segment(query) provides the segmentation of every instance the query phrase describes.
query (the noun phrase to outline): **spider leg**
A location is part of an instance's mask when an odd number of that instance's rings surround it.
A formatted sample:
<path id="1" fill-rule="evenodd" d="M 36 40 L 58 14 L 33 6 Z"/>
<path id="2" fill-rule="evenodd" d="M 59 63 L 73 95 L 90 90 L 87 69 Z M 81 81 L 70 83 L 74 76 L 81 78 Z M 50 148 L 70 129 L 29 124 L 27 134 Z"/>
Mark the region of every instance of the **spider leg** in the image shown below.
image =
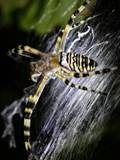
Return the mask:
<path id="1" fill-rule="evenodd" d="M 100 70 L 96 70 L 89 72 L 88 71 L 84 72 L 78 72 L 68 71 L 67 69 L 63 68 L 61 68 L 62 71 L 64 75 L 70 78 L 73 77 L 78 78 L 87 77 L 91 77 L 95 75 L 106 74 L 113 71 L 117 70 L 117 67 L 114 67 L 110 68 L 105 68 Z"/>
<path id="2" fill-rule="evenodd" d="M 39 60 L 40 58 L 40 56 L 45 57 L 49 57 L 49 55 L 43 52 L 41 52 L 41 51 L 36 49 L 29 46 L 26 46 L 20 45 L 16 48 L 14 48 L 8 52 L 8 54 L 9 56 L 14 58 L 14 59 L 18 60 L 23 57 L 25 57 L 29 59 L 31 59 L 34 60 L 32 59 Z"/>
<path id="3" fill-rule="evenodd" d="M 41 75 L 40 79 L 41 77 L 39 84 L 38 82 L 38 86 L 34 94 L 32 94 L 27 97 L 26 98 L 27 103 L 25 107 L 24 114 L 25 112 L 24 121 L 24 139 L 25 147 L 27 151 L 31 151 L 30 137 L 30 133 L 31 119 L 32 114 L 35 107 L 43 91 L 45 86 L 49 79 L 49 78 L 46 74 L 45 76 Z"/>
<path id="4" fill-rule="evenodd" d="M 72 15 L 69 20 L 67 25 L 66 25 L 65 29 L 61 29 L 59 33 L 59 35 L 57 39 L 53 53 L 54 54 L 58 54 L 60 53 L 62 49 L 61 50 L 63 42 L 71 30 L 75 28 L 84 23 L 85 19 L 86 19 L 92 15 L 97 1 L 95 0 L 85 0 L 85 1 Z M 74 20 L 78 19 L 76 18 L 79 17 L 79 21 L 77 22 Z"/>
<path id="5" fill-rule="evenodd" d="M 62 72 L 56 72 L 55 75 L 58 79 L 62 80 L 64 83 L 72 88 L 80 89 L 80 90 L 92 92 L 104 95 L 107 95 L 107 93 L 99 91 L 93 90 L 95 89 L 88 88 L 85 86 L 79 85 L 81 84 L 76 84 L 72 82 L 68 79 L 64 77 L 61 73 Z"/>
<path id="6" fill-rule="evenodd" d="M 60 53 L 62 49 L 61 50 L 62 46 L 62 45 L 65 39 L 65 36 L 66 38 L 68 34 L 72 28 L 71 26 L 67 24 L 65 28 L 66 29 L 61 29 L 57 39 L 56 42 L 53 53 L 51 54 L 59 55 L 59 53 Z"/>
<path id="7" fill-rule="evenodd" d="M 92 17 L 93 12 L 94 12 L 97 1 L 98 0 L 85 0 L 83 4 L 84 5 L 81 5 L 77 12 L 80 14 L 78 15 L 77 13 L 78 18 L 79 16 L 79 21 L 82 23 L 84 23 L 84 20 L 90 17 L 91 15 Z M 76 18 L 75 16 L 74 20 Z"/>

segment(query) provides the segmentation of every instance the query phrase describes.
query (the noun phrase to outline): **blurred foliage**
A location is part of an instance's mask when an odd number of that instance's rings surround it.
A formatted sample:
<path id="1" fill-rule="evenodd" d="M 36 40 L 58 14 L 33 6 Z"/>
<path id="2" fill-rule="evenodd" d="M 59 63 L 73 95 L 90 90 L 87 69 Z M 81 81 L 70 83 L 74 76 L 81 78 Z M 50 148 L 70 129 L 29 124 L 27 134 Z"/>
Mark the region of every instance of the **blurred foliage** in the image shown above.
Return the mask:
<path id="1" fill-rule="evenodd" d="M 23 30 L 24 30 L 28 31 L 29 29 L 34 28 L 38 33 L 42 33 L 50 31 L 53 27 L 58 26 L 64 26 L 67 22 L 72 13 L 76 10 L 75 9 L 79 7 L 85 0 L 16 0 L 0 0 L 0 12 L 1 22 L 0 27 L 10 26 L 14 25 Z"/>

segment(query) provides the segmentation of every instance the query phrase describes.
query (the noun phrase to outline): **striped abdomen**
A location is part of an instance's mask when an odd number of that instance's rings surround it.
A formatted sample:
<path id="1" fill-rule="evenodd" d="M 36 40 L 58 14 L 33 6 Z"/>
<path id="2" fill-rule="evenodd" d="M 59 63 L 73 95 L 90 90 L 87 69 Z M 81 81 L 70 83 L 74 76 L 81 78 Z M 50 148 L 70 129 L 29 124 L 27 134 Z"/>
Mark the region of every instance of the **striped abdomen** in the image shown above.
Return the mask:
<path id="1" fill-rule="evenodd" d="M 97 65 L 97 63 L 93 60 L 88 57 L 78 54 L 74 53 L 68 53 L 63 56 L 62 57 L 62 53 L 61 52 L 60 61 L 60 65 L 61 65 L 71 71 L 79 73 L 80 72 L 87 72 L 94 71 Z"/>

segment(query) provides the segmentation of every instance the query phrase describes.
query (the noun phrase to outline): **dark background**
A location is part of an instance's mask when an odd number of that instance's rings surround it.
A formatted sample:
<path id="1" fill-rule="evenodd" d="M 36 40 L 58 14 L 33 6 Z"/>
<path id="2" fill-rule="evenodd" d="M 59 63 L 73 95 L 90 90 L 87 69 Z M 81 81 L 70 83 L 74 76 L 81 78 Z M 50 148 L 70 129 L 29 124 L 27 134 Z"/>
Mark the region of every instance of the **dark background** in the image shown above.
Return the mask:
<path id="1" fill-rule="evenodd" d="M 31 35 L 28 33 L 21 30 L 15 26 L 13 25 L 9 27 L 2 27 L 0 30 L 0 110 L 1 112 L 4 108 L 4 107 L 8 105 L 16 99 L 20 98 L 23 94 L 23 89 L 28 86 L 31 82 L 30 83 L 29 70 L 29 66 L 25 64 L 17 63 L 13 60 L 7 56 L 7 52 L 19 44 L 31 44 L 30 41 Z M 107 160 L 120 159 L 120 153 L 119 155 L 120 145 L 120 107 L 113 112 L 109 121 L 106 125 L 106 129 L 105 131 L 102 139 L 95 150 L 93 156 L 93 160 Z M 16 137 L 17 147 L 15 148 L 9 148 L 8 138 L 2 139 L 0 139 L 0 146 L 1 156 L 5 160 L 9 159 L 16 160 L 27 159 L 27 156 L 24 147 L 23 140 L 22 125 L 23 121 L 18 117 L 20 116 L 15 116 L 14 121 L 16 133 Z M 120 2 L 116 0 L 112 1 L 107 0 L 105 1 L 100 1 L 97 6 L 97 11 L 106 10 L 111 10 L 111 8 L 118 10 L 120 10 Z M 0 136 L 2 135 L 4 128 L 5 127 L 1 116 L 0 119 Z M 120 20 L 120 17 L 115 21 Z M 39 41 L 38 44 L 40 43 Z"/>
<path id="2" fill-rule="evenodd" d="M 28 73 L 26 65 L 21 64 L 16 62 L 7 56 L 7 54 L 8 50 L 13 48 L 17 45 L 23 43 L 24 39 L 26 39 L 27 34 L 17 30 L 16 28 L 7 28 L 7 27 L 0 30 L 0 71 L 1 75 L 0 82 L 0 111 L 2 111 L 5 107 L 11 103 L 16 99 L 20 98 L 23 94 L 23 89 L 26 85 L 27 86 L 28 79 L 27 74 Z M 17 148 L 9 148 L 9 137 L 7 137 L 4 139 L 0 139 L 0 143 L 1 157 L 4 157 L 2 158 L 7 159 L 8 157 L 12 159 L 26 159 L 25 156 L 24 144 L 21 142 L 23 142 L 22 125 L 23 121 L 20 120 L 19 116 L 15 116 L 14 119 L 14 125 L 16 121 L 16 129 L 14 130 L 18 131 L 16 134 L 17 144 L 18 142 Z M 2 136 L 5 126 L 2 117 L 0 117 L 0 136 Z"/>

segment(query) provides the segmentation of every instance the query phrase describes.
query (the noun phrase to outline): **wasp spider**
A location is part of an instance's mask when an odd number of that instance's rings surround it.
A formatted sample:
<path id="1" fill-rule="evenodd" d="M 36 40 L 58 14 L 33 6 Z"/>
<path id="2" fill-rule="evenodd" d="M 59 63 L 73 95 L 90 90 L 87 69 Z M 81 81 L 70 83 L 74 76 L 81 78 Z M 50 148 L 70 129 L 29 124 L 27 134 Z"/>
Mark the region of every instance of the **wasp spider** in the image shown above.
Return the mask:
<path id="1" fill-rule="evenodd" d="M 96 0 L 86 0 L 85 2 L 71 17 L 68 24 L 66 25 L 65 29 L 61 30 L 59 35 L 56 41 L 55 48 L 52 54 L 47 54 L 36 49 L 28 46 L 23 46 L 21 45 L 9 52 L 9 56 L 10 55 L 16 58 L 20 56 L 24 56 L 30 58 L 32 62 L 30 62 L 32 67 L 33 73 L 31 77 L 33 81 L 37 82 L 37 88 L 34 93 L 35 94 L 30 94 L 26 99 L 26 104 L 24 112 L 25 112 L 24 121 L 24 129 L 25 147 L 27 151 L 31 151 L 30 135 L 31 117 L 33 110 L 35 107 L 46 84 L 51 76 L 57 77 L 58 78 L 63 81 L 64 81 L 65 84 L 70 86 L 81 90 L 94 92 L 100 94 L 106 94 L 99 91 L 96 91 L 92 89 L 88 89 L 87 87 L 72 83 L 68 79 L 72 77 L 79 78 L 85 77 L 102 74 L 108 73 L 116 68 L 107 68 L 100 70 L 96 70 L 97 62 L 94 61 L 94 60 L 82 55 L 75 53 L 65 53 L 61 51 L 61 47 L 65 38 L 67 37 L 67 35 L 70 31 L 76 25 L 75 20 L 76 16 L 80 16 L 82 21 L 81 22 L 81 23 L 88 17 L 92 15 L 96 2 Z M 63 60 L 64 58 L 65 62 L 64 64 Z"/>

